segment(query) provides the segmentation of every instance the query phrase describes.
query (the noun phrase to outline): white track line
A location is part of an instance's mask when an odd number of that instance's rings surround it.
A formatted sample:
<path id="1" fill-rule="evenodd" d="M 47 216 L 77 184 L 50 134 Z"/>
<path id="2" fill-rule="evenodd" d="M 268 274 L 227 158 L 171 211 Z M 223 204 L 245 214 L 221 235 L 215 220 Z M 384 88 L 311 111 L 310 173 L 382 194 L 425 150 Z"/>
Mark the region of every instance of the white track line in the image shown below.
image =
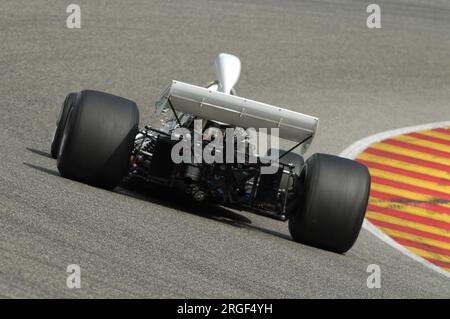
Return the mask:
<path id="1" fill-rule="evenodd" d="M 415 126 L 412 126 L 383 132 L 370 136 L 357 141 L 342 151 L 339 156 L 343 157 L 353 159 L 372 144 L 396 135 L 405 134 L 418 131 L 450 126 L 450 121 L 445 121 L 443 122 L 438 122 Z M 438 272 L 449 278 L 450 278 L 450 273 L 433 264 L 425 259 L 413 253 L 395 241 L 390 237 L 375 226 L 365 218 L 363 225 L 364 228 L 383 241 L 421 264 Z"/>

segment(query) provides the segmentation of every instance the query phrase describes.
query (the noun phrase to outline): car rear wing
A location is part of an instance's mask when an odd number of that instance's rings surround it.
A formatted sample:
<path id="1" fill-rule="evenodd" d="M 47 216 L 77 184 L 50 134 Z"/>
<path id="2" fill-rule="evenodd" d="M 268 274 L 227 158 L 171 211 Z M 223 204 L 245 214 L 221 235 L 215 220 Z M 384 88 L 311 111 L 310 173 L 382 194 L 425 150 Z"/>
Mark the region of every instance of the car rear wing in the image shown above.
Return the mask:
<path id="1" fill-rule="evenodd" d="M 279 137 L 285 139 L 299 143 L 307 141 L 306 145 L 310 144 L 318 127 L 318 118 L 245 98 L 234 95 L 230 95 L 209 89 L 177 81 L 172 81 L 168 87 L 164 90 L 160 97 L 159 101 L 164 103 L 167 98 L 171 103 L 174 109 L 181 112 L 192 114 L 201 118 L 218 121 L 246 129 L 249 128 L 279 128 Z"/>

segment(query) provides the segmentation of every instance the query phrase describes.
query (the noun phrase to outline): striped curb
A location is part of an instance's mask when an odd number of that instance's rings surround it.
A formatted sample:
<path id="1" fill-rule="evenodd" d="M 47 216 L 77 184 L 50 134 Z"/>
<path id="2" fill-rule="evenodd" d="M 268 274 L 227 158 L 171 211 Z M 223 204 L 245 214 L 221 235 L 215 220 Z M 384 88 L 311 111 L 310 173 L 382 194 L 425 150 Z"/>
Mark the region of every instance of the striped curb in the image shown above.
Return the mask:
<path id="1" fill-rule="evenodd" d="M 371 192 L 364 227 L 388 243 L 421 263 L 450 277 L 450 122 L 442 122 L 390 131 L 381 133 L 364 139 L 355 143 L 344 151 L 341 156 L 352 158 L 368 167 L 372 178 Z"/>

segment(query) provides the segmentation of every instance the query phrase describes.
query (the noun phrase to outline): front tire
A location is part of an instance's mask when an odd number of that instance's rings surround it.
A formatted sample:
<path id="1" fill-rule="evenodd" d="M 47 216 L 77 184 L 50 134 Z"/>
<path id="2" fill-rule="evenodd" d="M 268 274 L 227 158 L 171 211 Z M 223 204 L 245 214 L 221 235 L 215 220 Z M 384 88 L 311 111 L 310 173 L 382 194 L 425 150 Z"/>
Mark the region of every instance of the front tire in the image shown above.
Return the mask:
<path id="1" fill-rule="evenodd" d="M 138 109 L 135 103 L 127 99 L 98 91 L 86 90 L 78 94 L 73 107 L 70 111 L 62 139 L 57 164 L 59 172 L 64 177 L 107 189 L 113 189 L 122 179 L 129 170 L 129 160 L 135 137 L 138 131 L 139 115 Z"/>
<path id="2" fill-rule="evenodd" d="M 370 174 L 365 166 L 355 161 L 335 156 L 324 154 L 314 154 L 307 161 L 301 173 L 298 190 L 299 202 L 296 210 L 289 220 L 289 230 L 294 241 L 343 254 L 352 247 L 359 234 L 366 211 L 370 189 Z"/>

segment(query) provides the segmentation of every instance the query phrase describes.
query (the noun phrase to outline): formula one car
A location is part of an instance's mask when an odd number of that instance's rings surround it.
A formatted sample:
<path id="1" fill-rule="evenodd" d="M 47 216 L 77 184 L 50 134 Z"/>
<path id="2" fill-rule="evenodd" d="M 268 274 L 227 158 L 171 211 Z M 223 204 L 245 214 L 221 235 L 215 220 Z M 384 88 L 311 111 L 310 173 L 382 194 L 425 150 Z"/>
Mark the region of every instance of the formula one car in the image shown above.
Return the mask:
<path id="1" fill-rule="evenodd" d="M 163 186 L 169 191 L 181 191 L 196 201 L 206 201 L 234 209 L 243 210 L 288 222 L 290 234 L 295 241 L 342 254 L 350 249 L 356 240 L 362 226 L 370 190 L 370 176 L 367 168 L 361 164 L 351 160 L 327 154 L 314 154 L 305 161 L 302 156 L 314 138 L 318 125 L 318 118 L 237 96 L 234 87 L 239 78 L 241 66 L 239 58 L 222 52 L 215 61 L 217 80 L 203 87 L 172 80 L 156 102 L 156 114 L 161 121 L 157 127 L 148 125 L 139 130 L 139 112 L 135 103 L 127 99 L 99 91 L 89 90 L 68 94 L 61 108 L 51 148 L 52 157 L 56 158 L 59 172 L 64 177 L 107 189 L 113 189 L 125 178 Z M 263 139 L 256 130 L 266 133 L 269 128 L 271 132 L 271 149 L 257 148 Z M 296 143 L 287 150 L 279 150 L 276 137 Z M 294 148 L 301 151 L 294 154 Z"/>

